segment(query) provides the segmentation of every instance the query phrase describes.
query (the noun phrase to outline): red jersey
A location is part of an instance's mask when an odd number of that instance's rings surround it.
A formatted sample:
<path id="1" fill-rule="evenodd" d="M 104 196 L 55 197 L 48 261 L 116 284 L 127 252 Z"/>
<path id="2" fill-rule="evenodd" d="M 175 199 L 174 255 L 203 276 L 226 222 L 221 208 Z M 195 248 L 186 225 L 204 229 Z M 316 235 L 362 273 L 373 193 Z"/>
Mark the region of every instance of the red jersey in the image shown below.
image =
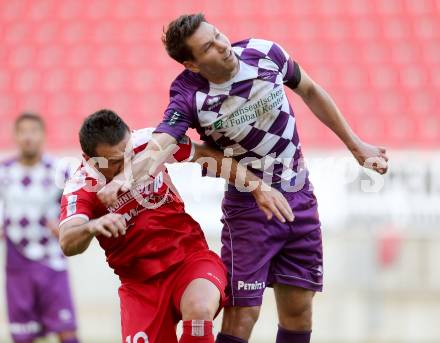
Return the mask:
<path id="1" fill-rule="evenodd" d="M 99 200 L 96 193 L 98 181 L 104 177 L 84 162 L 66 184 L 61 202 L 60 225 L 76 217 L 82 217 L 90 220 L 98 218 L 108 213 L 117 213 L 123 215 L 127 225 L 126 235 L 117 238 L 100 235 L 96 237 L 105 252 L 108 264 L 121 279 L 134 279 L 140 281 L 146 280 L 178 264 L 191 254 L 208 248 L 204 235 L 199 225 L 190 215 L 185 212 L 184 205 L 180 198 L 164 181 L 166 170 L 147 182 L 136 184 L 130 191 L 118 195 L 118 199 L 115 205 L 111 207 L 105 207 Z M 144 129 L 132 132 L 132 138 L 134 153 L 138 153 L 146 147 L 151 136 L 153 130 Z M 186 137 L 179 143 L 177 152 L 173 156 L 178 161 L 190 160 L 192 154 L 192 142 Z"/>

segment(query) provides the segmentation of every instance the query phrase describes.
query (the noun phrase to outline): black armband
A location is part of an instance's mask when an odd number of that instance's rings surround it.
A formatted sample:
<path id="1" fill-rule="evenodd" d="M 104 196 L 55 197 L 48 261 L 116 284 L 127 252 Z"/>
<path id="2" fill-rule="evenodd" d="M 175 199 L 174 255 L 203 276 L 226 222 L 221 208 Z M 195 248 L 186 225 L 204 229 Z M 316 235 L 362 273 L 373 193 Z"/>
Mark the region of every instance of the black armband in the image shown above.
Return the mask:
<path id="1" fill-rule="evenodd" d="M 296 62 L 292 62 L 294 63 L 293 77 L 288 80 L 285 83 L 286 86 L 293 90 L 297 88 L 301 80 L 301 72 L 299 66 Z"/>

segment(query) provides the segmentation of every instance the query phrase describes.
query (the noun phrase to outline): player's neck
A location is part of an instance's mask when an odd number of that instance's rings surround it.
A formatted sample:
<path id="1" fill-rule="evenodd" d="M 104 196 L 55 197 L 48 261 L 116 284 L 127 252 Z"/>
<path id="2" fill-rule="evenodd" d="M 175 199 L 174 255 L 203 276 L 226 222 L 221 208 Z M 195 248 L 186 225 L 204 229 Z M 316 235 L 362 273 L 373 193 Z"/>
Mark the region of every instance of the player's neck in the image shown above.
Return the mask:
<path id="1" fill-rule="evenodd" d="M 19 158 L 20 165 L 21 164 L 25 166 L 30 167 L 31 167 L 39 163 L 41 160 L 42 155 L 41 154 L 37 154 L 32 156 L 28 156 L 21 154 Z"/>
<path id="2" fill-rule="evenodd" d="M 202 76 L 212 83 L 217 84 L 222 84 L 229 81 L 235 77 L 239 71 L 240 69 L 240 64 L 237 58 L 237 62 L 234 68 L 231 72 L 227 73 L 223 73 L 218 75 L 203 75 L 202 73 Z"/>

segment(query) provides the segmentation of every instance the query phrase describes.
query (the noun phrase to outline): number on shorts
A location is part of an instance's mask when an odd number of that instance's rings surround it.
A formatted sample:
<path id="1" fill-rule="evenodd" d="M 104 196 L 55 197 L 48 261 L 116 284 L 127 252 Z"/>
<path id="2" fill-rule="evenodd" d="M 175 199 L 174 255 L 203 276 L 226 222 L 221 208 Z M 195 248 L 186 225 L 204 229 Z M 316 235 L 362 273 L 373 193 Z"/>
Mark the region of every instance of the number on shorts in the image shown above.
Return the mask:
<path id="1" fill-rule="evenodd" d="M 148 343 L 148 337 L 146 333 L 142 332 L 139 332 L 134 335 L 133 339 L 132 341 L 131 336 L 127 336 L 126 339 L 126 343 Z M 139 339 L 143 338 L 143 342 L 138 342 Z"/>

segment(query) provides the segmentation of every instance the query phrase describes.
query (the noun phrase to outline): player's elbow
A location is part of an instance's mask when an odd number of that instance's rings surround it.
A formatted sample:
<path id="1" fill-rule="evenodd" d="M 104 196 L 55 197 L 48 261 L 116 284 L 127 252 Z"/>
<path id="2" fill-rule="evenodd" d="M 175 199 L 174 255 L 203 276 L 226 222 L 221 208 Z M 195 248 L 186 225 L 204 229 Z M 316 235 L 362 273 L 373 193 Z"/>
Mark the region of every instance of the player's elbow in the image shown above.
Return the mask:
<path id="1" fill-rule="evenodd" d="M 67 240 L 67 239 L 60 235 L 59 240 L 60 247 L 64 255 L 67 257 L 73 256 L 79 254 L 76 250 L 72 243 Z"/>
<path id="2" fill-rule="evenodd" d="M 68 257 L 71 256 L 73 256 L 73 253 L 71 249 L 70 248 L 69 244 L 67 244 L 67 242 L 60 237 L 59 242 L 61 249 L 64 255 Z"/>
<path id="3" fill-rule="evenodd" d="M 321 95 L 321 90 L 320 86 L 313 82 L 312 82 L 302 89 L 300 95 L 303 99 L 305 101 L 311 101 L 315 99 Z"/>
<path id="4" fill-rule="evenodd" d="M 64 256 L 69 257 L 75 256 L 77 254 L 75 253 L 74 252 L 70 250 L 66 250 L 62 249 Z"/>

